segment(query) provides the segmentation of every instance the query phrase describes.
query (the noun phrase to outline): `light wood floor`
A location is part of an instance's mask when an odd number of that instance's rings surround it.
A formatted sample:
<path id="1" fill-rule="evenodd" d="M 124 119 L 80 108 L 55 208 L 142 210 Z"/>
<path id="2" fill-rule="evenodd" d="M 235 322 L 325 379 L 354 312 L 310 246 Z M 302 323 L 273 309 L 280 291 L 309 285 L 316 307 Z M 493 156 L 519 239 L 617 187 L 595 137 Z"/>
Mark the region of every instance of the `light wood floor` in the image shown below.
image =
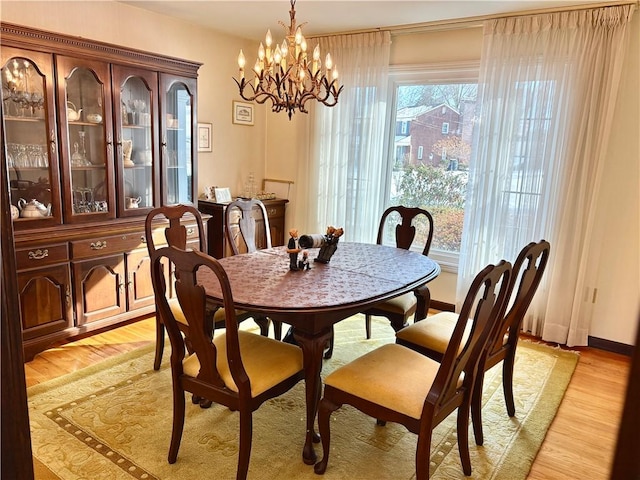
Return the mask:
<path id="1" fill-rule="evenodd" d="M 580 360 L 557 415 L 535 460 L 527 480 L 608 480 L 617 436 L 618 425 L 622 410 L 630 362 L 628 357 L 590 348 L 582 348 L 580 352 Z M 39 354 L 34 360 L 25 364 L 27 386 L 31 386 L 96 363 L 112 356 L 127 352 L 155 341 L 155 318 L 150 318 L 126 326 L 56 347 Z"/>

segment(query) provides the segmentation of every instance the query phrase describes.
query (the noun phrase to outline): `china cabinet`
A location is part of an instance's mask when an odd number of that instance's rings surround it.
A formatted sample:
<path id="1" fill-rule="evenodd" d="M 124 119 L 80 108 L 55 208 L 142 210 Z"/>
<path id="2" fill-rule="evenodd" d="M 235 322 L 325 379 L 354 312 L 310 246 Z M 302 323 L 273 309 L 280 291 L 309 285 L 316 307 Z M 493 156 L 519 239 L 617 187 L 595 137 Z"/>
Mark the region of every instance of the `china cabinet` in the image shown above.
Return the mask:
<path id="1" fill-rule="evenodd" d="M 197 189 L 197 156 L 194 141 L 197 122 L 197 75 L 199 63 L 0 22 L 0 73 L 2 77 L 2 159 L 8 172 L 11 215 L 13 219 L 24 348 L 26 361 L 57 341 L 97 329 L 107 328 L 155 311 L 144 232 L 144 220 L 150 209 L 162 205 L 194 202 Z"/>

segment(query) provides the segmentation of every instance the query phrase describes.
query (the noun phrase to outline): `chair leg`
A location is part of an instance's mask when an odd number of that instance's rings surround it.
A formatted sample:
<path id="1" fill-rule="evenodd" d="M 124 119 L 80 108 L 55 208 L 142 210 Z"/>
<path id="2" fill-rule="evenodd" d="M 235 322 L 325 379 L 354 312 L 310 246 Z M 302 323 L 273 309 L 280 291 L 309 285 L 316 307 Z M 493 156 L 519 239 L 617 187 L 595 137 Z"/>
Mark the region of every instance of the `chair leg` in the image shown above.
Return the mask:
<path id="1" fill-rule="evenodd" d="M 503 388 L 508 416 L 512 418 L 515 414 L 515 405 L 513 391 L 513 376 L 515 356 L 515 349 L 512 349 L 503 361 Z"/>
<path id="2" fill-rule="evenodd" d="M 461 460 L 463 472 L 466 476 L 470 476 L 472 472 L 469 449 L 468 430 L 470 403 L 470 399 L 463 401 L 463 404 L 458 407 L 457 428 L 457 436 L 459 453 Z"/>
<path id="3" fill-rule="evenodd" d="M 168 457 L 168 461 L 171 465 L 176 462 L 178 451 L 180 446 L 181 438 L 183 432 L 185 416 L 185 393 L 183 390 L 176 386 L 176 380 L 174 377 L 173 398 L 173 419 L 171 439 Z"/>
<path id="4" fill-rule="evenodd" d="M 282 336 L 282 323 L 279 321 L 272 320 L 272 321 L 274 328 L 274 338 L 279 341 L 281 340 Z"/>
<path id="5" fill-rule="evenodd" d="M 426 429 L 423 431 L 429 432 L 422 436 L 418 434 L 418 440 L 417 445 L 415 462 L 416 460 L 416 480 L 429 480 L 430 450 L 432 438 L 432 434 L 433 424 Z"/>
<path id="6" fill-rule="evenodd" d="M 371 315 L 367 314 L 365 314 L 365 323 L 366 335 L 366 339 L 370 339 L 371 337 Z"/>
<path id="7" fill-rule="evenodd" d="M 241 409 L 240 414 L 240 421 L 238 466 L 236 478 L 238 480 L 245 480 L 247 477 L 251 451 L 252 441 L 252 412 L 247 409 Z"/>
<path id="8" fill-rule="evenodd" d="M 474 435 L 476 445 L 483 446 L 482 408 L 482 398 L 483 386 L 484 372 L 478 371 L 471 399 L 471 412 Z"/>
<path id="9" fill-rule="evenodd" d="M 334 338 L 335 334 L 333 325 L 332 324 L 331 331 L 331 335 L 328 343 L 328 347 L 324 354 L 324 359 L 328 359 L 332 358 L 333 351 L 334 345 Z"/>
<path id="10" fill-rule="evenodd" d="M 314 472 L 317 474 L 324 474 L 326 470 L 328 462 L 330 450 L 330 417 L 333 411 L 337 410 L 342 405 L 335 405 L 325 397 L 320 402 L 318 410 L 318 426 L 323 448 L 323 456 L 321 460 L 314 465 Z"/>
<path id="11" fill-rule="evenodd" d="M 159 370 L 161 364 L 164 346 L 165 334 L 165 330 L 164 325 L 160 319 L 156 315 L 156 343 L 155 348 L 154 367 L 153 365 L 154 370 Z"/>

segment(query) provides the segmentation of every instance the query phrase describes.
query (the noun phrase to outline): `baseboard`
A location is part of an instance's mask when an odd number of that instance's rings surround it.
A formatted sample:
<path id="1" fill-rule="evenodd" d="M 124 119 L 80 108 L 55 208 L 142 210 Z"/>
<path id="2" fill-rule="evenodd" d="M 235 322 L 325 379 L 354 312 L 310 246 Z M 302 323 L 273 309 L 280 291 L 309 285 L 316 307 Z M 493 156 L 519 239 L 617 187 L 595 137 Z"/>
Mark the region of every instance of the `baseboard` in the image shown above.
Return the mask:
<path id="1" fill-rule="evenodd" d="M 448 303 L 435 300 L 431 300 L 429 306 L 430 309 L 438 310 L 439 311 L 443 311 L 454 312 L 455 310 L 455 305 L 453 304 Z"/>
<path id="2" fill-rule="evenodd" d="M 615 353 L 622 354 L 628 356 L 632 356 L 634 351 L 634 346 L 601 338 L 589 336 L 588 339 L 588 346 Z"/>

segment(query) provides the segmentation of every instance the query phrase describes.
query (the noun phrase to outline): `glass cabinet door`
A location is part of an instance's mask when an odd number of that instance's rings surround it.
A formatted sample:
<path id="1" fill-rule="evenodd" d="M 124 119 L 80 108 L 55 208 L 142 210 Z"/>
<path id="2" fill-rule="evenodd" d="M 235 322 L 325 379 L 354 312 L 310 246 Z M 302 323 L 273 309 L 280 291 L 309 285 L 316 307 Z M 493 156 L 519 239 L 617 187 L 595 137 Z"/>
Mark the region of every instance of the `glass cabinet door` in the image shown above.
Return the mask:
<path id="1" fill-rule="evenodd" d="M 116 133 L 118 184 L 118 211 L 120 216 L 127 216 L 144 214 L 159 204 L 159 185 L 157 153 L 157 121 L 158 101 L 154 90 L 157 86 L 157 74 L 153 72 L 130 71 L 126 68 L 114 67 L 114 88 L 118 88 L 120 92 L 114 92 L 114 107 L 116 118 Z"/>
<path id="2" fill-rule="evenodd" d="M 63 197 L 65 205 L 65 221 L 69 223 L 98 220 L 105 218 L 115 218 L 113 167 L 113 137 L 111 123 L 109 68 L 108 64 L 59 56 L 56 60 L 58 83 L 59 114 L 62 134 L 61 142 L 62 156 L 65 160 L 63 167 L 64 177 Z"/>
<path id="3" fill-rule="evenodd" d="M 161 74 L 161 114 L 162 136 L 161 140 L 162 154 L 163 194 L 163 204 L 192 204 L 194 200 L 194 193 L 198 187 L 194 184 L 196 163 L 195 136 L 195 113 L 194 106 L 196 95 L 196 80 Z"/>
<path id="4" fill-rule="evenodd" d="M 58 152 L 55 127 L 53 77 L 53 60 L 51 55 L 3 47 L 1 53 L 2 98 L 3 102 L 2 114 L 4 138 L 3 143 L 9 176 L 11 211 L 15 229 L 51 226 L 62 223 L 58 170 Z"/>

